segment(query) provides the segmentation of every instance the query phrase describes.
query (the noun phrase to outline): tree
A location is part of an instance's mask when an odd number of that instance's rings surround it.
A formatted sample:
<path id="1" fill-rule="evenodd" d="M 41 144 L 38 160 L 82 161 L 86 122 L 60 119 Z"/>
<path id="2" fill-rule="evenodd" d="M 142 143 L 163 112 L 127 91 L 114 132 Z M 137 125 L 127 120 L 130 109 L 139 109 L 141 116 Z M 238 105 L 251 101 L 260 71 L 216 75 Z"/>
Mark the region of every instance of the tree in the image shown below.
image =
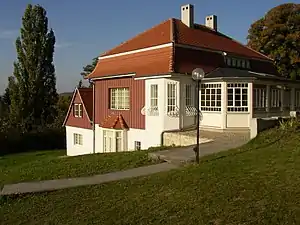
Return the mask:
<path id="1" fill-rule="evenodd" d="M 299 79 L 300 77 L 300 4 L 287 3 L 289 4 L 283 4 L 273 8 L 262 18 L 252 24 L 248 32 L 248 46 L 272 58 L 280 74 L 286 77 L 289 77 L 293 79 Z"/>
<path id="2" fill-rule="evenodd" d="M 81 76 L 85 77 L 86 76 L 90 74 L 95 68 L 97 64 L 98 60 L 98 57 L 95 57 L 94 59 L 93 57 L 92 64 L 89 64 L 84 67 L 83 66 L 83 71 L 81 72 Z"/>
<path id="3" fill-rule="evenodd" d="M 8 82 L 9 80 L 7 88 L 6 88 L 4 93 L 1 97 L 0 95 L 0 117 L 7 117 L 9 112 L 9 110 L 11 103 L 10 92 L 10 88 L 11 88 L 13 84 L 12 79 L 14 78 L 10 77 L 9 76 Z"/>
<path id="4" fill-rule="evenodd" d="M 17 59 L 14 63 L 14 67 L 13 78 L 10 79 L 10 86 L 9 91 L 11 102 L 10 111 L 12 120 L 16 124 L 22 124 L 28 129 L 32 128 L 32 126 L 37 126 L 53 122 L 56 115 L 56 105 L 58 98 L 56 90 L 56 85 L 55 68 L 53 62 L 55 40 L 55 36 L 53 30 L 48 28 L 48 20 L 45 9 L 39 5 L 34 5 L 29 4 L 26 9 L 22 19 L 22 26 L 20 30 L 20 37 L 17 38 L 16 43 Z"/>

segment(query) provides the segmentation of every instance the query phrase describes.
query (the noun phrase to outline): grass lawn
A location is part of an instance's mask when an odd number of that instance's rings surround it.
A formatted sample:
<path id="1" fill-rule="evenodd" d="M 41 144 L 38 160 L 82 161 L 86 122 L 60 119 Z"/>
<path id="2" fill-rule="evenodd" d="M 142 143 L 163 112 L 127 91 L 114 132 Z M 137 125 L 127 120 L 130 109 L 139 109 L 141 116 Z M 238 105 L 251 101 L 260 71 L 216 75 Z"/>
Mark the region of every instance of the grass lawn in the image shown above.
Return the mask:
<path id="1" fill-rule="evenodd" d="M 23 181 L 40 180 L 53 179 L 71 177 L 86 176 L 116 171 L 152 164 L 155 162 L 148 160 L 147 151 L 120 153 L 99 154 L 71 157 L 61 157 L 66 154 L 64 150 L 54 150 L 52 151 L 44 151 L 11 155 L 0 157 L 0 184 L 14 183 Z"/>
<path id="2" fill-rule="evenodd" d="M 274 129 L 264 133 L 244 147 L 204 158 L 199 166 L 194 165 L 159 174 L 100 185 L 91 186 L 38 194 L 6 198 L 2 198 L 0 208 L 0 223 L 8 225 L 27 224 L 120 224 L 152 224 L 213 225 L 230 224 L 249 225 L 268 224 L 272 225 L 283 224 L 300 224 L 300 133 L 292 132 L 284 132 Z"/>

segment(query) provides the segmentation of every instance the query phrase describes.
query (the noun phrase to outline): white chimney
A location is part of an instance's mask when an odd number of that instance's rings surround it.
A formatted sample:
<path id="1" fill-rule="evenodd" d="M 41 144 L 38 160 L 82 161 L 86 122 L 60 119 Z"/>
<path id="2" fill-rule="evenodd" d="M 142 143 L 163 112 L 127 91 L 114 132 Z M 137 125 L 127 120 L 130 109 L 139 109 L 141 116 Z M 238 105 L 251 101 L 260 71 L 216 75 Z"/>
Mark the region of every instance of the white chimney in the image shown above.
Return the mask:
<path id="1" fill-rule="evenodd" d="M 187 26 L 192 28 L 194 24 L 194 6 L 190 4 L 186 4 L 188 5 L 181 6 L 181 20 L 186 26 L 187 24 Z"/>
<path id="2" fill-rule="evenodd" d="M 205 19 L 205 25 L 210 28 L 216 31 L 217 31 L 217 16 L 215 15 L 209 15 L 211 16 L 207 16 Z"/>

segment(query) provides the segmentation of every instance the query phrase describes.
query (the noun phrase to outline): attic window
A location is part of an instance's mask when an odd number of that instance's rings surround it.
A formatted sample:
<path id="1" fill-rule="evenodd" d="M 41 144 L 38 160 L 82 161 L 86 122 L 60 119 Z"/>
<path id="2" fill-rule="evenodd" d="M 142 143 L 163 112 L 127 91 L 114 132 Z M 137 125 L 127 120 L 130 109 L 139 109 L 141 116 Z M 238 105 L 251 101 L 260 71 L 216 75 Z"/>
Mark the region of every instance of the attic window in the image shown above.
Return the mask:
<path id="1" fill-rule="evenodd" d="M 74 104 L 74 116 L 77 117 L 82 118 L 82 104 Z"/>
<path id="2" fill-rule="evenodd" d="M 233 67 L 246 69 L 250 69 L 250 61 L 246 59 L 241 59 L 230 57 L 226 57 L 225 59 L 225 63 L 228 65 L 226 66 Z"/>

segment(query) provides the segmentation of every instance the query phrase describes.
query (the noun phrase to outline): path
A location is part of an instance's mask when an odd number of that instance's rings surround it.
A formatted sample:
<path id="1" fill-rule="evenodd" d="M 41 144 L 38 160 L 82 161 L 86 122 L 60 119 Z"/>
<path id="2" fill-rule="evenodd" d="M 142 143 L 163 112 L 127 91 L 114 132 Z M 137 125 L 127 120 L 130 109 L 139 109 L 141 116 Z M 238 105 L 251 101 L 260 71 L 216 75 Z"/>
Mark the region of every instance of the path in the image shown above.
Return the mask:
<path id="1" fill-rule="evenodd" d="M 94 185 L 129 178 L 131 178 L 148 175 L 160 172 L 167 171 L 177 168 L 178 166 L 172 164 L 166 163 L 159 164 L 142 167 L 136 168 L 123 171 L 115 172 L 99 175 L 88 177 L 70 178 L 64 179 L 50 180 L 34 182 L 28 182 L 13 184 L 4 185 L 3 189 L 0 193 L 0 195 L 6 195 L 26 193 L 30 193 L 56 190 L 74 187 L 89 185 Z"/>
<path id="2" fill-rule="evenodd" d="M 249 141 L 249 134 L 245 133 L 221 132 L 201 131 L 201 137 L 209 139 L 213 139 L 213 141 L 211 142 L 200 144 L 200 157 L 203 156 L 239 147 L 245 144 Z M 174 164 L 178 164 L 187 163 L 195 160 L 195 154 L 193 150 L 194 144 L 193 146 L 179 147 L 174 149 L 166 150 L 150 153 L 149 152 L 149 157 L 153 159 L 161 159 Z M 196 131 L 191 131 L 191 135 L 195 135 L 192 132 Z"/>

